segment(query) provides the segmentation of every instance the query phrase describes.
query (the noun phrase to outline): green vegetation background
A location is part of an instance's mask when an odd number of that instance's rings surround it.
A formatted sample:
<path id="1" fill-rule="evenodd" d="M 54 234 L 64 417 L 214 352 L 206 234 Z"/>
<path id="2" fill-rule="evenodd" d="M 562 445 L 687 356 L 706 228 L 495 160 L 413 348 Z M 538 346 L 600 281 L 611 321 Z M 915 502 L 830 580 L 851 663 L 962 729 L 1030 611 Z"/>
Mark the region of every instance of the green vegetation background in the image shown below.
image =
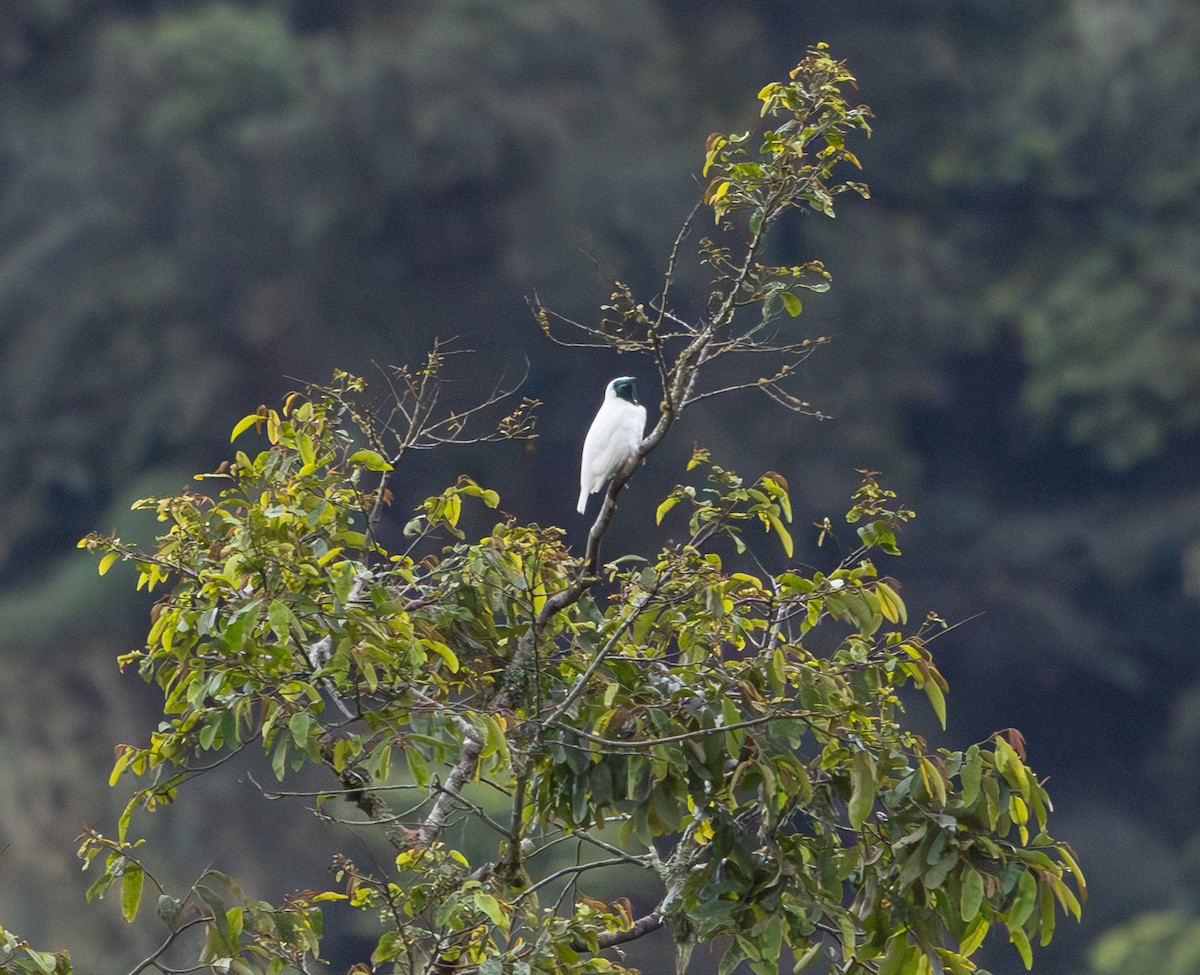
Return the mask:
<path id="1" fill-rule="evenodd" d="M 397 485 L 396 519 L 462 471 L 501 492 L 504 508 L 528 519 L 578 526 L 574 483 L 581 435 L 619 361 L 566 353 L 545 343 L 524 303 L 528 294 L 587 321 L 617 275 L 648 292 L 692 201 L 705 135 L 753 125 L 753 93 L 822 38 L 849 62 L 878 117 L 875 138 L 857 150 L 875 199 L 844 205 L 836 223 L 809 216 L 791 227 L 790 256 L 825 260 L 835 289 L 808 302 L 797 327 L 834 341 L 808 364 L 808 399 L 832 421 L 796 420 L 751 397 L 689 418 L 689 435 L 731 468 L 783 472 L 798 512 L 837 515 L 860 466 L 881 469 L 920 513 L 904 540 L 908 604 L 970 621 L 939 641 L 939 664 L 952 683 L 950 741 L 961 746 L 1011 724 L 1021 728 L 1058 804 L 1057 832 L 1080 850 L 1093 892 L 1082 928 L 1064 931 L 1037 964 L 1043 975 L 1189 975 L 1199 972 L 1200 747 L 1200 486 L 1200 8 L 1191 0 L 882 0 L 848 3 L 686 0 L 262 0 L 256 3 L 146 0 L 8 0 L 0 6 L 0 763 L 0 919 L 41 947 L 70 946 L 81 971 L 124 971 L 143 945 L 110 904 L 85 912 L 72 840 L 83 822 L 105 829 L 118 796 L 104 796 L 114 741 L 143 739 L 153 700 L 136 679 L 115 674 L 114 656 L 139 642 L 148 605 L 73 552 L 88 529 L 151 534 L 128 510 L 132 498 L 173 489 L 224 459 L 233 422 L 303 380 L 419 358 L 435 335 L 481 351 L 481 382 L 531 366 L 527 392 L 545 402 L 535 447 L 432 454 L 418 481 Z M 284 814 L 244 781 L 230 780 L 157 818 L 182 876 L 211 862 L 270 897 L 324 869 L 327 845 L 347 837 Z M 635 479 L 618 520 L 630 543 L 652 529 L 653 506 L 676 480 L 689 447 L 685 438 Z"/>

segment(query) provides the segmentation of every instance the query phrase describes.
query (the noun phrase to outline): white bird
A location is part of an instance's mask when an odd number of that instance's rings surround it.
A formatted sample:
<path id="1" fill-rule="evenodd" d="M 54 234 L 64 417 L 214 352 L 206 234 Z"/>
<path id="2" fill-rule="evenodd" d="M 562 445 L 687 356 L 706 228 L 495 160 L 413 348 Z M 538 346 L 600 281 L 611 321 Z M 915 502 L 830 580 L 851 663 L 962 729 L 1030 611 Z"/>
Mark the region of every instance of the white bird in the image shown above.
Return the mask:
<path id="1" fill-rule="evenodd" d="M 646 409 L 637 402 L 634 377 L 620 377 L 611 381 L 606 388 L 605 398 L 588 431 L 583 447 L 580 478 L 581 489 L 577 509 L 580 514 L 584 514 L 589 495 L 598 491 L 635 456 L 642 441 L 646 423 Z"/>

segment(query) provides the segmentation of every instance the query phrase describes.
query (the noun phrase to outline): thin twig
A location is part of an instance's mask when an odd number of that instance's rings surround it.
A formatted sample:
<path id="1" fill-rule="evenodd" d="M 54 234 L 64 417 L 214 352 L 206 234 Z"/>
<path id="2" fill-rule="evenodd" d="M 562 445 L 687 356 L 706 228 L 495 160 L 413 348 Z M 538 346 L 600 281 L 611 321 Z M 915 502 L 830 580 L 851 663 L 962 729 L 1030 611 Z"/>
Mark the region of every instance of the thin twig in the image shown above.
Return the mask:
<path id="1" fill-rule="evenodd" d="M 513 906 L 518 905 L 537 890 L 563 877 L 584 872 L 593 869 L 624 864 L 628 862 L 628 857 L 614 857 L 609 859 L 589 862 L 562 868 L 533 884 L 521 892 L 513 901 Z"/>
<path id="2" fill-rule="evenodd" d="M 161 946 L 132 969 L 127 975 L 138 975 L 147 968 L 152 966 L 157 967 L 157 959 L 172 945 L 179 935 L 188 929 L 197 925 L 214 921 L 213 916 L 202 916 L 190 920 L 171 931 Z"/>
<path id="3" fill-rule="evenodd" d="M 593 735 L 580 729 L 559 723 L 553 725 L 561 730 L 613 749 L 627 749 L 631 750 L 644 749 L 652 746 L 677 742 L 717 734 L 748 727 L 754 727 L 776 720 L 796 720 L 809 721 L 814 715 L 810 712 L 791 712 L 766 715 L 757 718 L 722 726 L 658 738 L 638 740 L 612 740 Z"/>

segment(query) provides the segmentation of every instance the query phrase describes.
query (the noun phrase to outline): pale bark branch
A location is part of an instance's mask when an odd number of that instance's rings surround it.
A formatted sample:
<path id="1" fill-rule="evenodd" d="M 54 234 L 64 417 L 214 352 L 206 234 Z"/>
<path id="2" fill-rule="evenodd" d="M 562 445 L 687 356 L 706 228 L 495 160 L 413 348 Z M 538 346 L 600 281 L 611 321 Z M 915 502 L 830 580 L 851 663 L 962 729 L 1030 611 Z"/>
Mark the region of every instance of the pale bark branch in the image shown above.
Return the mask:
<path id="1" fill-rule="evenodd" d="M 484 741 L 471 723 L 460 716 L 450 715 L 465 740 L 458 761 L 453 767 L 445 782 L 440 787 L 437 798 L 418 832 L 417 843 L 421 846 L 429 846 L 439 838 L 455 805 L 463 802 L 462 793 L 464 786 L 474 778 L 484 746 Z M 438 708 L 437 702 L 415 689 L 410 689 L 410 694 L 425 705 Z"/>

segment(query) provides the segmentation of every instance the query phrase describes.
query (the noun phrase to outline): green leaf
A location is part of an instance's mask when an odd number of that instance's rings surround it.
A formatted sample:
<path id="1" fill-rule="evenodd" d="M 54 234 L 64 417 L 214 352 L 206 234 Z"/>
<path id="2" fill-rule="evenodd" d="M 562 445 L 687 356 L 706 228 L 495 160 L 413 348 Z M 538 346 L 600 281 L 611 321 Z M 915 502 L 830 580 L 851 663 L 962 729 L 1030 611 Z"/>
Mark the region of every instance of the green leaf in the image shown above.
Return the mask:
<path id="1" fill-rule="evenodd" d="M 1056 923 L 1055 899 L 1049 883 L 1042 882 L 1038 884 L 1039 890 L 1038 897 L 1039 919 L 1039 940 L 1042 947 L 1047 946 L 1051 942 Z"/>
<path id="2" fill-rule="evenodd" d="M 984 890 L 984 884 L 982 876 L 975 870 L 968 866 L 965 871 L 960 899 L 960 915 L 963 921 L 969 923 L 976 918 L 982 905 Z"/>
<path id="3" fill-rule="evenodd" d="M 1028 938 L 1023 929 L 1019 927 L 1009 929 L 1010 940 L 1016 948 L 1021 958 L 1026 970 L 1031 970 L 1033 964 L 1032 947 Z"/>
<path id="4" fill-rule="evenodd" d="M 870 753 L 864 751 L 855 754 L 851 767 L 851 795 L 848 805 L 848 820 L 853 829 L 859 829 L 873 808 L 875 797 L 875 762 Z"/>
<path id="5" fill-rule="evenodd" d="M 360 449 L 352 454 L 349 458 L 349 463 L 360 464 L 369 470 L 381 472 L 394 470 L 393 466 L 379 452 L 369 449 Z"/>
<path id="6" fill-rule="evenodd" d="M 268 608 L 268 619 L 271 630 L 281 644 L 286 644 L 289 639 L 289 625 L 290 615 L 286 605 L 278 599 L 273 599 Z"/>
<path id="7" fill-rule="evenodd" d="M 423 788 L 429 784 L 431 777 L 424 757 L 414 745 L 406 748 L 404 754 L 415 783 Z"/>
<path id="8" fill-rule="evenodd" d="M 112 873 L 110 864 L 110 868 L 105 871 L 96 881 L 91 884 L 85 893 L 85 899 L 88 903 L 97 898 L 103 898 L 114 882 L 116 878 Z"/>
<path id="9" fill-rule="evenodd" d="M 158 916 L 170 930 L 174 930 L 182 910 L 182 902 L 168 894 L 164 893 L 159 896 L 156 911 Z"/>
<path id="10" fill-rule="evenodd" d="M 940 857 L 930 868 L 922 878 L 922 883 L 926 890 L 935 890 L 941 887 L 950 873 L 960 863 L 958 851 L 951 847 L 945 850 Z"/>
<path id="11" fill-rule="evenodd" d="M 946 730 L 946 706 L 943 692 L 933 676 L 927 674 L 924 683 L 924 690 L 940 723 L 942 729 Z"/>
<path id="12" fill-rule="evenodd" d="M 272 756 L 272 770 L 278 780 L 282 781 L 285 775 L 288 752 L 288 743 L 290 739 L 281 735 L 277 740 L 276 746 Z"/>
<path id="13" fill-rule="evenodd" d="M 27 947 L 24 950 L 29 960 L 42 975 L 53 975 L 57 969 L 58 961 L 54 954 L 37 951 Z M 19 972 L 22 969 L 14 969 Z"/>
<path id="14" fill-rule="evenodd" d="M 131 861 L 127 861 L 122 879 L 120 902 L 123 915 L 127 922 L 132 923 L 137 916 L 144 884 L 144 873 L 141 867 Z"/>
<path id="15" fill-rule="evenodd" d="M 487 916 L 495 926 L 507 935 L 509 928 L 509 918 L 502 912 L 498 900 L 492 895 L 482 891 L 477 891 L 473 897 L 474 905 Z"/>
<path id="16" fill-rule="evenodd" d="M 212 748 L 218 733 L 221 729 L 224 715 L 220 712 L 210 710 L 204 717 L 198 737 L 201 747 L 207 750 Z"/>
<path id="17" fill-rule="evenodd" d="M 907 935 L 904 931 L 893 936 L 888 942 L 887 949 L 877 971 L 877 975 L 903 975 L 908 967 L 908 962 L 915 948 L 908 944 Z"/>
<path id="18" fill-rule="evenodd" d="M 811 967 L 818 959 L 822 953 L 823 943 L 819 940 L 801 955 L 797 957 L 792 970 L 793 975 L 801 975 Z"/>
<path id="19" fill-rule="evenodd" d="M 1007 913 L 1006 920 L 1010 927 L 1023 926 L 1035 908 L 1037 896 L 1037 884 L 1033 874 L 1026 870 L 1020 875 L 1012 905 Z"/>
<path id="20" fill-rule="evenodd" d="M 372 955 L 371 960 L 374 965 L 379 966 L 398 957 L 401 949 L 400 939 L 402 935 L 396 930 L 388 930 L 382 934 Z"/>
<path id="21" fill-rule="evenodd" d="M 962 785 L 962 799 L 965 805 L 969 806 L 973 805 L 979 794 L 980 784 L 982 773 L 982 757 L 978 745 L 973 744 L 968 748 L 962 770 L 960 774 Z"/>
<path id="22" fill-rule="evenodd" d="M 244 923 L 244 908 L 240 905 L 236 905 L 226 910 L 226 921 L 229 933 L 231 943 L 240 937 Z"/>
<path id="23" fill-rule="evenodd" d="M 296 745 L 303 749 L 306 746 L 309 728 L 313 722 L 312 716 L 306 711 L 299 711 L 291 715 L 288 724 L 289 730 Z"/>
<path id="24" fill-rule="evenodd" d="M 801 594 L 806 594 L 810 592 L 815 588 L 815 584 L 810 579 L 806 579 L 795 574 L 790 572 L 781 574 L 778 578 L 778 583 L 784 590 Z"/>
<path id="25" fill-rule="evenodd" d="M 732 939 L 729 944 L 722 958 L 718 968 L 718 975 L 729 975 L 742 961 L 746 960 L 746 955 L 739 943 L 738 939 Z"/>
<path id="26" fill-rule="evenodd" d="M 780 293 L 779 297 L 789 315 L 794 318 L 798 316 L 802 310 L 802 304 L 799 298 L 794 294 L 785 291 Z"/>

